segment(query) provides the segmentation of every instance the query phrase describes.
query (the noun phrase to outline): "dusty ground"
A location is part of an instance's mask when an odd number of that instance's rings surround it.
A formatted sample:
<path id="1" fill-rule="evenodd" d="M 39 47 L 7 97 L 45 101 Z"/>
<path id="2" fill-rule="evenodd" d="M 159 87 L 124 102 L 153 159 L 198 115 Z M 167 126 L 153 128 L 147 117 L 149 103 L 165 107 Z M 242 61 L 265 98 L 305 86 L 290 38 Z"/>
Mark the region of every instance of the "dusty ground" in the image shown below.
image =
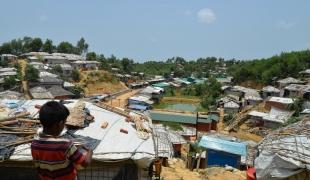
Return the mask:
<path id="1" fill-rule="evenodd" d="M 221 108 L 220 111 L 220 116 L 219 123 L 217 125 L 217 131 L 220 133 L 224 134 L 228 134 L 237 138 L 244 140 L 251 140 L 255 142 L 258 142 L 262 140 L 264 138 L 258 135 L 247 132 L 250 128 L 246 124 L 242 124 L 238 130 L 237 132 L 229 132 L 224 130 L 226 126 L 223 122 L 224 112 L 223 108 Z M 263 111 L 261 106 L 256 109 L 259 109 L 261 111 Z"/>
<path id="2" fill-rule="evenodd" d="M 265 86 L 264 85 L 251 80 L 247 80 L 249 81 L 245 81 L 239 84 L 241 86 L 248 87 L 256 89 L 261 89 Z"/>
<path id="3" fill-rule="evenodd" d="M 109 104 L 115 107 L 119 107 L 124 108 L 127 104 L 127 102 L 128 98 L 133 96 L 138 93 L 141 89 L 137 89 L 133 90 L 124 94 L 123 94 L 119 96 L 114 99 L 111 99 L 113 100 L 106 103 Z"/>
<path id="4" fill-rule="evenodd" d="M 189 171 L 191 170 L 185 168 L 185 163 L 183 160 L 176 158 L 169 160 L 169 166 L 171 167 L 164 167 L 162 168 L 161 179 L 164 180 L 245 180 L 246 178 L 246 172 L 244 171 L 235 170 L 233 171 L 228 171 L 224 169 L 226 168 L 220 167 L 215 167 L 203 169 L 198 170 L 198 172 L 194 170 L 195 171 Z"/>
<path id="5" fill-rule="evenodd" d="M 201 180 L 201 178 L 198 172 L 190 171 L 190 170 L 185 168 L 185 164 L 183 160 L 179 159 L 172 159 L 170 160 L 169 161 L 169 166 L 171 167 L 164 167 L 162 168 L 161 177 L 162 180 Z"/>
<path id="6" fill-rule="evenodd" d="M 91 70 L 89 71 L 80 71 L 81 76 L 81 80 L 78 84 L 83 87 L 84 87 L 85 94 L 86 96 L 102 94 L 106 94 L 116 92 L 127 88 L 124 83 L 123 83 L 119 81 L 109 73 L 105 71 L 101 70 Z"/>
<path id="7" fill-rule="evenodd" d="M 245 140 L 251 140 L 255 142 L 258 142 L 262 140 L 264 138 L 260 136 L 258 136 L 258 135 L 247 132 L 246 131 L 250 128 L 245 124 L 243 124 L 243 126 L 242 124 L 237 132 L 230 132 L 230 136 L 231 135 L 237 138 Z"/>
<path id="8" fill-rule="evenodd" d="M 245 180 L 246 178 L 246 172 L 244 171 L 234 170 L 236 171 L 228 171 L 224 169 L 226 168 L 216 167 L 211 167 L 213 168 L 208 168 L 204 170 L 201 170 L 199 171 L 203 180 Z"/>

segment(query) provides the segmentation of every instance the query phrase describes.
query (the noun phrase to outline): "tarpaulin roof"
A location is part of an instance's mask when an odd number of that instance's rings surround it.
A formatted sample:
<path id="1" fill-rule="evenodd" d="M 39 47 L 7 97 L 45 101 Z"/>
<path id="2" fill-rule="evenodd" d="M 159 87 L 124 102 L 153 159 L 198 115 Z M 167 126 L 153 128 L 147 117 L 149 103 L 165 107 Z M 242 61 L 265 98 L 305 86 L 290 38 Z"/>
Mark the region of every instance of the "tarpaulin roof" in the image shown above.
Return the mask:
<path id="1" fill-rule="evenodd" d="M 87 136 L 94 139 L 100 140 L 99 145 L 94 150 L 93 159 L 100 161 L 117 161 L 131 159 L 137 163 L 140 167 L 147 167 L 149 163 L 155 159 L 155 150 L 153 138 L 151 137 L 145 140 L 138 137 L 138 131 L 134 128 L 133 124 L 125 121 L 125 117 L 99 107 L 86 101 L 86 107 L 94 117 L 94 122 L 89 124 L 89 126 L 83 129 L 77 130 L 74 134 L 83 136 Z M 30 144 L 26 144 L 15 147 L 17 148 L 9 159 L 19 161 L 25 161 L 32 160 L 30 149 Z M 42 105 L 48 100 L 27 100 L 20 104 L 19 108 L 23 108 L 30 112 L 30 117 L 37 117 L 38 110 L 34 105 Z M 72 108 L 76 104 L 77 100 L 70 100 L 71 103 L 65 105 Z M 108 127 L 104 129 L 100 127 L 104 122 L 108 122 Z M 3 100 L 0 103 L 15 102 L 18 104 L 19 101 Z M 127 129 L 128 134 L 120 132 L 120 129 Z M 146 121 L 143 126 L 149 125 Z"/>
<path id="2" fill-rule="evenodd" d="M 131 109 L 142 110 L 146 110 L 147 108 L 147 106 L 132 104 L 128 106 L 130 110 Z"/>
<path id="3" fill-rule="evenodd" d="M 269 179 L 283 179 L 299 173 L 303 171 L 310 170 L 310 135 L 309 131 L 310 127 L 310 123 L 309 119 L 304 119 L 304 120 L 279 129 L 271 133 L 264 138 L 259 144 L 258 148 L 259 152 L 259 156 L 255 160 L 255 166 L 258 179 L 268 180 Z"/>
<path id="4" fill-rule="evenodd" d="M 246 153 L 247 149 L 246 146 L 244 143 L 234 142 L 218 138 L 216 138 L 208 136 L 203 136 L 199 142 L 199 146 L 209 149 L 225 152 L 242 156 L 246 156 L 247 152 Z"/>

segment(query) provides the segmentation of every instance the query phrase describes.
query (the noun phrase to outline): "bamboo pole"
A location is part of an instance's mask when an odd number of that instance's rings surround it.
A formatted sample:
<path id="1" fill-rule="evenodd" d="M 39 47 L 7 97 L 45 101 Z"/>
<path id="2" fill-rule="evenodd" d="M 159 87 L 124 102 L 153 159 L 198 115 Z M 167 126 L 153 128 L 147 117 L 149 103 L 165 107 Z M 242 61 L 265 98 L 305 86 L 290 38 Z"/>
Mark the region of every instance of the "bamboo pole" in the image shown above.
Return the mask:
<path id="1" fill-rule="evenodd" d="M 19 121 L 17 120 L 9 120 L 11 121 L 6 121 L 0 122 L 0 126 L 11 125 L 17 124 Z"/>
<path id="2" fill-rule="evenodd" d="M 0 118 L 0 122 L 14 120 L 17 118 L 21 118 L 29 115 L 31 114 L 28 112 L 24 113 L 22 113 L 12 117 L 8 117 L 1 119 Z"/>
<path id="3" fill-rule="evenodd" d="M 4 131 L 0 131 L 0 134 L 23 134 L 27 135 L 36 134 L 36 132 L 18 132 Z"/>

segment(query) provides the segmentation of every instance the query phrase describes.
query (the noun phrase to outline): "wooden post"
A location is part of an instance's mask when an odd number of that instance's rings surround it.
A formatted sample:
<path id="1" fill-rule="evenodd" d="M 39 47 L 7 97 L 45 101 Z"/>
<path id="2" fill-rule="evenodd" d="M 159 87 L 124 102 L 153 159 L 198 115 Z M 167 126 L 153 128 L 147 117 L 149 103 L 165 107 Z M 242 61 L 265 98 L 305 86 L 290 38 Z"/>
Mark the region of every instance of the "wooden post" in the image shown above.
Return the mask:
<path id="1" fill-rule="evenodd" d="M 200 166 L 200 164 L 202 152 L 200 149 L 199 154 L 197 162 L 196 168 L 197 172 Z"/>
<path id="2" fill-rule="evenodd" d="M 196 139 L 198 139 L 198 124 L 199 112 L 196 112 Z"/>

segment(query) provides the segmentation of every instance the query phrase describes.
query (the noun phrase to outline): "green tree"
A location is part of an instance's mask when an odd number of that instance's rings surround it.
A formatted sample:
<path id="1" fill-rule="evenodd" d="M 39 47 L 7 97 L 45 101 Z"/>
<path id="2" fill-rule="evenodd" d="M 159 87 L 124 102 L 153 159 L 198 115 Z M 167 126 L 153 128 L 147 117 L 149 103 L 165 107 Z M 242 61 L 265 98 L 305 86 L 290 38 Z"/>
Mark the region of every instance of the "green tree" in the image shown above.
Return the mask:
<path id="1" fill-rule="evenodd" d="M 23 43 L 23 48 L 22 49 L 23 53 L 26 53 L 31 51 L 31 46 L 30 45 L 33 39 L 31 37 L 25 36 L 22 41 Z"/>
<path id="2" fill-rule="evenodd" d="M 12 52 L 12 48 L 10 43 L 3 43 L 1 47 L 0 48 L 0 54 L 11 54 Z"/>
<path id="3" fill-rule="evenodd" d="M 30 42 L 29 46 L 31 50 L 32 51 L 37 52 L 41 50 L 43 44 L 41 39 L 39 38 L 35 38 Z"/>
<path id="4" fill-rule="evenodd" d="M 43 52 L 53 53 L 54 52 L 56 47 L 53 45 L 53 41 L 49 39 L 46 39 L 46 40 L 43 45 L 42 48 Z"/>
<path id="5" fill-rule="evenodd" d="M 5 77 L 4 80 L 4 84 L 3 85 L 5 89 L 8 89 L 13 87 L 17 85 L 17 82 L 15 77 L 13 76 L 8 76 L 10 77 Z"/>
<path id="6" fill-rule="evenodd" d="M 39 71 L 31 65 L 27 65 L 26 67 L 25 74 L 25 79 L 28 81 L 33 82 L 37 82 L 39 78 Z"/>
<path id="7" fill-rule="evenodd" d="M 86 54 L 86 59 L 92 61 L 93 61 L 97 60 L 97 56 L 95 52 L 90 52 Z"/>
<path id="8" fill-rule="evenodd" d="M 52 69 L 53 72 L 57 74 L 62 74 L 63 72 L 62 67 L 59 65 L 55 65 Z"/>
<path id="9" fill-rule="evenodd" d="M 62 53 L 67 53 L 71 54 L 76 52 L 75 48 L 71 43 L 67 42 L 61 42 L 57 47 L 57 52 Z"/>
<path id="10" fill-rule="evenodd" d="M 14 39 L 9 43 L 11 43 L 12 53 L 12 54 L 19 55 L 23 53 L 23 43 L 21 39 Z"/>
<path id="11" fill-rule="evenodd" d="M 298 117 L 300 115 L 300 111 L 301 113 L 303 109 L 303 107 L 302 107 L 305 100 L 302 98 L 295 98 L 293 103 L 289 105 L 289 109 L 292 111 L 296 111 L 294 112 L 294 116 Z"/>
<path id="12" fill-rule="evenodd" d="M 86 42 L 84 38 L 82 37 L 77 43 L 76 47 L 77 49 L 77 53 L 81 55 L 82 54 L 83 54 L 87 53 L 88 49 L 88 45 L 89 46 Z"/>
<path id="13" fill-rule="evenodd" d="M 77 82 L 80 81 L 81 76 L 79 71 L 77 70 L 73 70 L 72 73 L 72 79 Z"/>
<path id="14" fill-rule="evenodd" d="M 132 70 L 133 61 L 127 58 L 123 58 L 121 61 L 122 68 L 125 73 L 130 73 Z"/>

